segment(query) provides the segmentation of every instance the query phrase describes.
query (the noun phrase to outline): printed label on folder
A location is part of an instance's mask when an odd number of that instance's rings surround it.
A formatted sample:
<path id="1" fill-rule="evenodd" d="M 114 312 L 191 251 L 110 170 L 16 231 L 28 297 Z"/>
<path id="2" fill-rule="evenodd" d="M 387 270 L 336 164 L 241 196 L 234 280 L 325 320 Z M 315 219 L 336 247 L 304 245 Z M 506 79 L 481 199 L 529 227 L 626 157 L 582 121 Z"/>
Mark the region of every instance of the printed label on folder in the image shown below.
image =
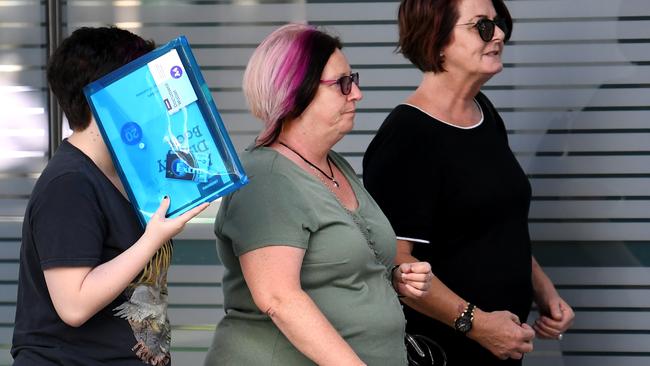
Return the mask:
<path id="1" fill-rule="evenodd" d="M 176 48 L 164 55 L 147 64 L 165 106 L 169 115 L 172 115 L 188 105 L 196 101 L 197 97 L 186 73 Z"/>

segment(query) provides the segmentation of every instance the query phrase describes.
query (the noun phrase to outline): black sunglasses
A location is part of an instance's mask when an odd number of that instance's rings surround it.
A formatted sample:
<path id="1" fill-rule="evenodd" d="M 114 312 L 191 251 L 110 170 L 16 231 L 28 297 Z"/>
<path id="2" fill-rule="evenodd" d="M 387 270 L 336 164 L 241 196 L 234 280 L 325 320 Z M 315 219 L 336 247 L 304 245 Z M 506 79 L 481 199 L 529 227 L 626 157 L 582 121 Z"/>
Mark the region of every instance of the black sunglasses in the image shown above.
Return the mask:
<path id="1" fill-rule="evenodd" d="M 505 40 L 509 39 L 509 30 L 505 19 L 501 18 L 497 18 L 493 20 L 486 18 L 480 18 L 476 23 L 471 23 L 457 24 L 457 26 L 464 25 L 471 25 L 477 29 L 481 38 L 485 42 L 490 42 L 494 36 L 495 26 L 500 28 L 504 32 L 505 36 Z"/>
<path id="2" fill-rule="evenodd" d="M 338 79 L 334 80 L 320 80 L 320 83 L 326 84 L 330 85 L 339 84 L 342 95 L 350 95 L 352 88 L 352 82 L 358 86 L 359 86 L 359 73 L 357 72 L 350 75 L 343 76 Z"/>

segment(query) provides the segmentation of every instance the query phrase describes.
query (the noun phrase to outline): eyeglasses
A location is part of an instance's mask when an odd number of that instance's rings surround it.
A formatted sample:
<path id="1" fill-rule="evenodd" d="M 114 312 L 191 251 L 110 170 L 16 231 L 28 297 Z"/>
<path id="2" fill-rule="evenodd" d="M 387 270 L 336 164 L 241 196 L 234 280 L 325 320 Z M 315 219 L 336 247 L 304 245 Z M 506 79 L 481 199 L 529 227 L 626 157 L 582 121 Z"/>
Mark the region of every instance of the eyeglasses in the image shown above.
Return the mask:
<path id="1" fill-rule="evenodd" d="M 499 27 L 503 31 L 506 36 L 505 37 L 506 41 L 509 37 L 509 30 L 505 19 L 501 18 L 497 18 L 493 20 L 486 18 L 482 18 L 474 23 L 469 23 L 457 24 L 457 26 L 466 25 L 471 25 L 477 29 L 481 38 L 484 42 L 490 42 L 494 36 L 495 26 Z"/>
<path id="2" fill-rule="evenodd" d="M 320 80 L 320 83 L 330 85 L 339 84 L 342 95 L 350 95 L 352 88 L 352 82 L 358 86 L 359 86 L 359 73 L 357 72 L 350 75 L 343 76 L 338 79 L 334 80 Z"/>

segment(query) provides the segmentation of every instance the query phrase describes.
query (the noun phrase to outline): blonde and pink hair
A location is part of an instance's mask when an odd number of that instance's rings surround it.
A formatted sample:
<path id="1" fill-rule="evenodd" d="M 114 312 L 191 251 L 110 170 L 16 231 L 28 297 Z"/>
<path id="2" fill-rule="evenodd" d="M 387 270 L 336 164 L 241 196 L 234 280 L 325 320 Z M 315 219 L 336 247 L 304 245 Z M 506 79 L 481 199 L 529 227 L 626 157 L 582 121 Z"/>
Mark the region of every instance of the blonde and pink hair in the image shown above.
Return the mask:
<path id="1" fill-rule="evenodd" d="M 264 127 L 257 138 L 255 146 L 268 146 L 276 140 L 281 130 L 282 123 L 300 116 L 313 99 L 319 85 L 322 72 L 332 53 L 342 47 L 339 39 L 310 26 L 302 24 L 288 24 L 277 29 L 264 39 L 251 56 L 244 74 L 243 83 L 243 91 L 252 114 L 264 122 Z"/>

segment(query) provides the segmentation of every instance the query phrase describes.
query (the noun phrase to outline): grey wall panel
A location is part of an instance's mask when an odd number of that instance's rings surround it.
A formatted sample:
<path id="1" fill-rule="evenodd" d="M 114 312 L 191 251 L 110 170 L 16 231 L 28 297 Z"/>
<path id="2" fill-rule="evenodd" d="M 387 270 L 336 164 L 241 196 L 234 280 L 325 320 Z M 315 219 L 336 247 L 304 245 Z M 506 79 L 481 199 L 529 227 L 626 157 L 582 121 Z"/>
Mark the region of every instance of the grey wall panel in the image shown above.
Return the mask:
<path id="1" fill-rule="evenodd" d="M 142 27 L 125 24 L 123 28 L 129 28 L 146 38 L 151 38 L 159 42 L 164 42 L 181 34 L 187 35 L 190 42 L 197 44 L 242 45 L 256 46 L 267 35 L 277 28 L 281 24 L 275 25 L 216 25 L 208 27 L 202 27 L 187 25 L 177 26 L 154 25 L 146 27 Z M 341 37 L 344 43 L 372 43 L 383 44 L 396 42 L 396 24 L 361 24 L 359 25 L 346 25 L 324 26 L 326 30 Z M 76 28 L 83 26 L 101 26 L 106 24 L 102 22 L 73 22 L 69 23 L 69 27 Z"/>
<path id="2" fill-rule="evenodd" d="M 20 238 L 21 236 L 22 216 L 9 216 L 7 217 L 0 217 L 0 239 L 11 239 Z M 0 267 L 0 279 L 4 273 L 4 268 L 3 267 L 7 265 L 3 263 Z"/>
<path id="3" fill-rule="evenodd" d="M 382 2 L 371 5 L 367 3 L 354 4 L 353 2 L 309 3 L 298 1 L 291 3 L 253 4 L 245 4 L 241 5 L 188 2 L 166 3 L 164 7 L 157 3 L 133 4 L 129 6 L 114 6 L 98 3 L 94 7 L 79 1 L 70 1 L 69 12 L 70 18 L 98 22 L 112 21 L 123 22 L 166 23 L 226 23 L 249 22 L 278 22 L 301 21 L 308 19 L 312 21 L 331 21 L 334 14 L 337 21 L 379 20 L 394 21 L 396 17 L 397 3 Z M 351 7 L 363 8 L 363 11 L 350 11 Z"/>
<path id="4" fill-rule="evenodd" d="M 557 111 L 556 112 L 544 111 L 504 112 L 500 113 L 506 123 L 506 127 L 510 130 L 533 130 L 546 132 L 546 130 L 570 130 L 578 132 L 581 130 L 595 130 L 599 129 L 618 130 L 620 132 L 626 129 L 647 129 L 650 118 L 650 110 L 605 110 L 593 111 L 573 110 Z"/>
<path id="5" fill-rule="evenodd" d="M 10 87 L 14 86 L 29 87 L 29 91 L 39 92 L 43 93 L 47 83 L 43 69 L 26 65 L 23 69 L 16 71 L 8 71 L 0 74 L 3 74 L 0 80 L 0 87 Z M 18 66 L 21 66 L 22 61 L 18 61 Z"/>
<path id="6" fill-rule="evenodd" d="M 46 57 L 44 48 L 10 48 L 8 47 L 4 49 L 0 49 L 0 64 L 7 65 L 17 65 L 42 68 L 43 61 Z M 1 10 L 0 14 L 2 14 Z"/>
<path id="7" fill-rule="evenodd" d="M 182 283 L 220 283 L 223 275 L 224 268 L 222 267 L 191 265 L 175 265 L 170 268 L 168 276 L 169 278 L 169 283 L 181 284 Z"/>
<path id="8" fill-rule="evenodd" d="M 211 27 L 181 26 L 154 26 L 143 28 L 132 28 L 131 30 L 148 39 L 152 39 L 161 44 L 176 37 L 181 34 L 186 35 L 191 44 L 197 44 L 246 45 L 256 46 L 263 38 L 277 28 L 277 26 L 253 25 L 218 26 Z M 70 23 L 69 27 L 76 28 L 83 26 L 101 26 L 105 24 L 97 23 L 84 22 L 82 23 Z M 123 27 L 129 29 L 129 26 Z"/>
<path id="9" fill-rule="evenodd" d="M 623 131 L 619 133 L 585 134 L 577 132 L 566 134 L 522 133 L 517 133 L 509 135 L 509 141 L 511 148 L 514 152 L 600 152 L 598 153 L 619 151 L 632 152 L 641 152 L 650 150 L 650 133 L 627 133 Z"/>
<path id="10" fill-rule="evenodd" d="M 648 121 L 650 121 L 650 110 L 646 111 L 571 111 L 551 112 L 547 111 L 505 112 L 501 113 L 502 118 L 506 121 L 508 130 L 512 132 L 537 133 L 541 134 L 552 133 L 581 133 L 581 130 L 587 130 L 582 133 L 593 133 L 597 130 L 614 130 L 614 134 L 639 131 L 648 129 Z M 231 133 L 248 132 L 256 134 L 262 127 L 262 123 L 246 111 L 234 112 L 225 111 L 220 114 Z M 374 130 L 378 129 L 387 115 L 387 112 L 369 112 L 358 109 L 354 123 L 354 131 L 365 131 L 369 134 L 374 134 Z M 592 135 L 583 136 L 587 140 L 594 136 L 599 139 L 603 137 Z M 601 131 L 607 133 L 610 131 Z"/>
<path id="11" fill-rule="evenodd" d="M 184 347 L 188 347 L 193 348 L 202 347 L 207 349 L 211 344 L 214 333 L 214 329 L 208 329 L 199 331 L 193 330 L 189 331 L 180 329 L 182 330 L 176 330 L 173 332 L 172 343 L 172 347 L 176 347 L 179 348 Z M 178 353 L 174 352 L 174 359 L 176 360 Z M 201 357 L 205 357 L 205 353 L 203 353 Z"/>
<path id="12" fill-rule="evenodd" d="M 383 45 L 387 43 L 395 45 L 398 39 L 397 26 L 396 24 L 358 24 L 356 25 L 338 25 L 325 27 L 325 29 L 340 37 L 344 43 L 359 43 L 363 44 L 374 43 Z"/>
<path id="13" fill-rule="evenodd" d="M 650 206 L 643 200 L 637 200 L 633 201 L 627 200 L 583 201 L 561 200 L 563 201 L 533 201 L 531 205 L 529 217 L 533 219 L 612 219 L 636 221 L 640 220 L 650 221 Z"/>
<path id="14" fill-rule="evenodd" d="M 650 178 L 560 178 L 556 179 L 531 179 L 530 181 L 533 188 L 533 196 L 543 196 L 560 197 L 567 196 L 571 197 L 588 196 L 597 196 L 601 197 L 608 196 L 619 197 L 650 196 Z"/>
<path id="15" fill-rule="evenodd" d="M 573 286 L 643 286 L 650 283 L 650 267 L 610 267 L 606 268 L 598 267 L 585 267 L 581 268 L 561 267 L 555 267 L 547 268 L 546 272 L 556 285 L 565 286 L 569 285 Z"/>
<path id="16" fill-rule="evenodd" d="M 4 263 L 0 268 L 0 281 L 16 281 L 18 277 L 18 268 L 19 268 L 17 263 Z"/>
<path id="17" fill-rule="evenodd" d="M 569 334 L 562 342 L 562 347 L 565 352 L 597 352 L 601 353 L 612 352 L 647 352 L 650 341 L 650 335 L 646 334 L 599 334 Z"/>
<path id="18" fill-rule="evenodd" d="M 546 86 L 560 86 L 567 88 L 592 85 L 596 88 L 603 85 L 616 84 L 636 84 L 647 83 L 649 79 L 647 72 L 649 70 L 648 66 L 635 65 L 623 63 L 606 66 L 598 65 L 556 65 L 534 66 L 517 67 L 505 68 L 503 72 L 495 76 L 488 85 L 511 85 L 516 88 L 529 85 Z M 537 95 L 541 99 L 545 99 L 546 95 Z"/>
<path id="19" fill-rule="evenodd" d="M 236 134 L 245 133 L 255 135 L 262 129 L 263 125 L 261 121 L 257 119 L 247 112 L 223 112 L 221 116 L 228 130 L 232 134 Z M 238 152 L 242 147 L 238 145 Z"/>
<path id="20" fill-rule="evenodd" d="M 554 174 L 576 175 L 585 174 L 617 174 L 621 175 L 642 174 L 647 174 L 650 161 L 650 157 L 646 156 L 619 156 L 587 157 L 581 156 L 559 157 L 519 157 L 520 163 L 526 172 L 533 175 Z"/>
<path id="21" fill-rule="evenodd" d="M 239 90 L 235 91 L 223 91 L 213 92 L 212 95 L 220 109 L 225 111 L 232 110 L 242 111 L 243 110 L 247 110 L 247 105 L 242 91 Z"/>
<path id="22" fill-rule="evenodd" d="M 12 334 L 13 334 L 13 330 L 12 328 L 4 327 L 0 327 L 0 344 L 11 344 Z"/>
<path id="23" fill-rule="evenodd" d="M 20 78 L 12 78 L 18 74 L 10 75 L 5 74 L 4 82 L 13 84 L 13 88 L 7 85 L 7 91 L 3 93 L 3 104 L 8 103 L 4 106 L 12 105 L 13 109 L 2 112 L 2 116 L 9 117 L 14 117 L 23 116 L 27 114 L 41 114 L 45 111 L 46 91 L 33 84 L 19 84 L 15 82 L 20 80 Z M 38 78 L 44 78 L 41 71 L 35 71 L 23 72 L 19 74 L 27 74 L 38 75 Z M 7 124 L 6 127 L 9 128 L 22 127 L 22 124 Z"/>
<path id="24" fill-rule="evenodd" d="M 12 24 L 2 28 L 4 29 L 0 33 L 0 45 L 17 46 L 23 46 L 27 45 L 31 46 L 40 45 L 43 43 L 45 35 L 45 28 L 41 26 L 35 26 L 32 24 Z"/>
<path id="25" fill-rule="evenodd" d="M 207 82 L 211 89 L 220 89 L 227 88 L 239 91 L 241 90 L 242 81 L 244 72 L 243 68 L 235 70 L 212 70 L 210 69 L 203 72 L 205 78 Z M 218 97 L 217 93 L 213 94 L 214 98 Z M 224 108 L 227 106 L 222 104 Z M 221 106 L 218 107 L 222 108 Z"/>
<path id="26" fill-rule="evenodd" d="M 33 172 L 41 172 L 47 163 L 46 152 L 43 151 L 39 152 L 28 152 L 27 156 L 23 158 L 21 150 L 15 150 L 11 155 L 0 158 L 1 165 L 11 171 L 11 174 L 15 174 L 20 175 L 25 174 L 29 174 Z M 39 156 L 31 156 L 34 155 L 41 155 Z"/>
<path id="27" fill-rule="evenodd" d="M 214 326 L 222 319 L 225 314 L 223 309 L 215 307 L 213 308 L 172 308 L 174 307 L 168 309 L 169 317 L 173 326 L 189 327 L 192 326 L 197 327 Z"/>
<path id="28" fill-rule="evenodd" d="M 182 239 L 199 239 L 214 238 L 214 216 L 213 218 L 205 219 L 200 221 L 196 220 L 187 224 L 186 225 L 184 231 L 177 236 L 177 238 Z"/>
<path id="29" fill-rule="evenodd" d="M 15 108 L 12 108 L 11 113 L 4 114 L 2 117 L 2 121 L 7 123 L 6 127 L 3 127 L 3 137 L 24 136 L 30 136 L 36 138 L 48 135 L 48 124 L 45 106 L 22 107 L 14 105 Z"/>
<path id="30" fill-rule="evenodd" d="M 31 25 L 45 22 L 45 13 L 37 10 L 39 7 L 39 1 L 35 0 L 24 0 L 22 1 L 3 1 L 0 5 L 0 23 L 21 24 L 27 24 Z"/>
<path id="31" fill-rule="evenodd" d="M 544 0 L 516 0 L 505 2 L 516 19 L 559 18 L 557 19 L 576 18 L 608 17 L 619 16 L 637 16 L 640 14 L 647 14 L 648 10 L 647 3 L 645 0 Z"/>
<path id="32" fill-rule="evenodd" d="M 594 355 L 590 354 L 584 355 L 567 355 L 563 357 L 564 366 L 610 366 L 614 365 L 619 366 L 648 366 L 648 357 L 642 355 L 638 356 L 621 354 L 617 354 L 613 352 L 613 354 L 600 354 Z"/>
<path id="33" fill-rule="evenodd" d="M 240 71 L 242 75 L 248 60 L 256 47 L 251 46 L 249 47 L 230 47 L 208 48 L 194 48 L 193 52 L 198 62 L 203 70 L 204 77 L 206 77 L 212 72 L 211 68 L 235 68 Z M 214 85 L 209 83 L 209 87 L 219 87 L 219 85 Z M 239 84 L 234 86 L 241 88 L 241 78 Z"/>
<path id="34" fill-rule="evenodd" d="M 612 63 L 621 63 L 637 61 L 644 61 L 650 59 L 650 50 L 642 43 L 621 43 L 614 41 L 607 42 L 603 41 L 598 43 L 568 44 L 524 44 L 506 45 L 503 59 L 504 63 L 521 65 L 547 63 L 550 64 L 568 64 L 572 63 L 583 64 Z"/>
<path id="35" fill-rule="evenodd" d="M 24 198 L 20 199 L 2 198 L 0 196 L 0 216 L 21 216 L 24 214 L 28 199 Z"/>
<path id="36" fill-rule="evenodd" d="M 13 150 L 7 153 L 0 161 L 4 160 L 6 161 L 11 159 L 8 158 L 31 159 L 29 158 L 37 159 L 41 158 L 48 146 L 47 135 L 33 136 L 14 136 L 7 138 L 0 139 L 4 146 Z M 20 129 L 10 129 L 6 132 L 18 134 L 23 132 L 32 133 L 37 133 L 44 130 L 44 128 L 34 127 L 24 127 Z M 36 162 L 36 167 L 40 167 L 39 161 Z M 11 166 L 8 162 L 7 166 Z"/>
<path id="37" fill-rule="evenodd" d="M 230 23 L 244 20 L 252 22 L 287 22 L 294 19 L 299 20 L 305 17 L 305 6 L 290 4 L 258 4 L 254 6 L 238 6 L 230 4 L 206 4 L 181 2 L 173 3 L 167 3 L 165 7 L 155 3 L 147 4 L 124 4 L 132 6 L 114 6 L 110 4 L 98 4 L 94 6 L 88 6 L 81 2 L 70 2 L 69 11 L 69 19 L 82 19 L 86 22 L 140 22 L 149 24 L 172 23 Z"/>
<path id="38" fill-rule="evenodd" d="M 542 22 L 520 23 L 513 27 L 515 30 L 511 39 L 516 42 L 523 41 L 557 41 L 561 42 L 572 41 L 595 41 L 626 39 L 647 39 L 650 34 L 650 21 L 644 20 L 627 21 L 609 20 L 598 19 L 593 21 L 575 21 L 569 22 L 563 19 L 558 19 L 558 21 L 552 22 Z"/>
<path id="39" fill-rule="evenodd" d="M 12 306 L 0 305 L 0 323 L 8 323 L 10 324 L 14 322 L 15 314 L 15 306 Z"/>
<path id="40" fill-rule="evenodd" d="M 0 179 L 0 195 L 11 197 L 22 196 L 26 196 L 30 194 L 36 179 L 35 177 L 28 177 L 24 176 L 20 177 L 12 176 L 6 176 L 1 178 Z"/>
<path id="41" fill-rule="evenodd" d="M 572 329 L 584 331 L 601 331 L 605 330 L 630 331 L 645 331 L 650 328 L 650 314 L 644 311 L 640 312 L 618 311 L 578 311 Z"/>
<path id="42" fill-rule="evenodd" d="M 15 284 L 5 285 L 7 284 L 0 284 L 0 301 L 3 303 L 14 303 L 16 299 L 17 295 L 17 285 Z"/>
<path id="43" fill-rule="evenodd" d="M 205 357 L 206 352 L 204 350 L 198 351 L 194 351 L 190 349 L 185 348 L 185 349 L 176 350 L 173 354 L 173 360 L 174 364 L 185 365 L 200 365 L 204 363 Z"/>
<path id="44" fill-rule="evenodd" d="M 627 308 L 625 309 L 636 308 L 645 309 L 649 306 L 647 300 L 650 295 L 650 290 L 646 289 L 579 289 L 575 290 L 560 290 L 561 295 L 574 307 L 603 308 Z"/>
<path id="45" fill-rule="evenodd" d="M 0 260 L 7 262 L 13 261 L 17 261 L 19 258 L 20 248 L 20 244 L 21 244 L 19 240 L 10 240 L 6 241 L 2 240 L 4 241 L 0 241 Z"/>
<path id="46" fill-rule="evenodd" d="M 582 223 L 533 223 L 529 223 L 530 235 L 535 240 L 546 241 L 639 241 L 647 242 L 650 235 L 650 226 L 647 222 L 635 223 L 604 222 Z M 648 303 L 648 299 L 644 300 Z"/>
<path id="47" fill-rule="evenodd" d="M 178 306 L 195 305 L 217 305 L 221 306 L 223 303 L 223 294 L 221 287 L 209 286 L 183 286 L 169 285 L 169 301 L 170 305 Z"/>

